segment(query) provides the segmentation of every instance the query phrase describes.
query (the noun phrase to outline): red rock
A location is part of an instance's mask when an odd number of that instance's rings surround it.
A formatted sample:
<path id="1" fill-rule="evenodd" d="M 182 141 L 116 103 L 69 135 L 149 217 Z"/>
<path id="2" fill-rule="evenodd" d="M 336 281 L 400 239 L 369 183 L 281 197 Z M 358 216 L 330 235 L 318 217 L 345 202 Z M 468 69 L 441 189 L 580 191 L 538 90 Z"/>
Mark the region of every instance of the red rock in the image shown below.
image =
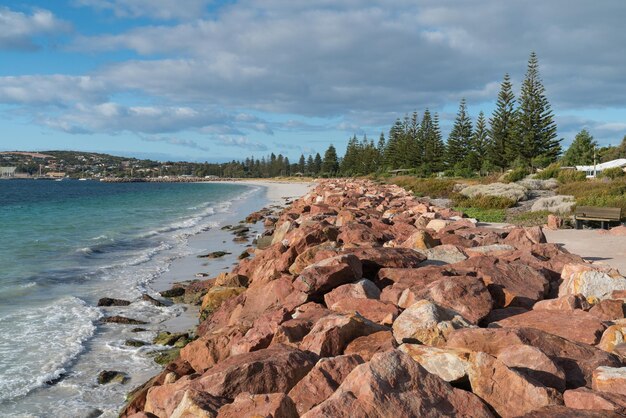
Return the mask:
<path id="1" fill-rule="evenodd" d="M 128 394 L 128 402 L 120 414 L 120 418 L 128 418 L 136 414 L 141 413 L 145 408 L 146 399 L 148 391 L 153 387 L 163 385 L 167 379 L 172 377 L 175 379 L 191 374 L 195 370 L 186 362 L 180 358 L 168 364 L 162 372 Z"/>
<path id="2" fill-rule="evenodd" d="M 562 396 L 557 390 L 543 386 L 532 379 L 528 379 L 520 373 L 509 368 L 502 362 L 488 354 L 479 352 L 470 355 L 470 362 L 469 377 L 473 393 L 485 401 L 502 417 L 515 417 L 546 406 L 563 404 Z"/>
<path id="3" fill-rule="evenodd" d="M 407 355 L 395 350 L 374 355 L 370 362 L 356 367 L 345 379 L 332 396 L 302 416 L 307 418 L 328 417 L 342 418 L 385 417 L 489 417 L 493 416 L 487 407 L 473 394 L 453 387 L 438 377 L 429 373 Z"/>
<path id="4" fill-rule="evenodd" d="M 327 292 L 340 285 L 356 281 L 362 279 L 362 266 L 360 260 L 352 254 L 345 254 L 323 260 L 304 269 L 293 283 L 295 289 L 310 295 L 316 295 Z"/>
<path id="5" fill-rule="evenodd" d="M 265 348 L 269 346 L 280 324 L 291 318 L 288 311 L 284 308 L 273 311 L 269 311 L 257 319 L 243 337 L 233 340 L 230 349 L 230 355 L 236 355 L 250 352 Z"/>
<path id="6" fill-rule="evenodd" d="M 353 254 L 362 262 L 363 268 L 363 277 L 370 279 L 374 279 L 381 268 L 417 268 L 426 258 L 422 255 L 410 249 L 402 248 L 353 248 L 344 250 L 345 253 Z"/>
<path id="7" fill-rule="evenodd" d="M 245 298 L 240 309 L 231 309 L 231 313 L 228 324 L 235 324 L 239 323 L 250 324 L 268 311 L 273 310 L 284 309 L 291 311 L 303 304 L 307 301 L 307 294 L 295 289 L 292 276 L 284 275 L 268 283 L 253 283 L 244 294 Z"/>
<path id="8" fill-rule="evenodd" d="M 352 298 L 344 298 L 334 303 L 330 308 L 333 311 L 345 314 L 357 313 L 369 320 L 376 323 L 388 325 L 391 325 L 400 312 L 396 306 L 376 299 Z"/>
<path id="9" fill-rule="evenodd" d="M 593 371 L 593 380 L 592 387 L 594 390 L 622 395 L 626 395 L 626 367 L 614 367 L 602 366 Z"/>
<path id="10" fill-rule="evenodd" d="M 618 394 L 596 391 L 586 388 L 579 388 L 577 389 L 569 390 L 565 391 L 563 395 L 565 404 L 567 407 L 580 410 L 604 410 L 626 415 L 626 396 Z"/>
<path id="11" fill-rule="evenodd" d="M 201 376 L 191 379 L 184 377 L 173 383 L 151 388 L 148 392 L 145 410 L 160 416 L 170 416 L 182 399 L 186 390 L 191 389 L 221 398 L 234 398 L 241 393 L 262 394 L 274 392 L 286 393 L 311 370 L 317 360 L 317 356 L 309 352 L 304 352 L 288 346 L 277 345 L 269 348 L 228 358 L 204 372 Z"/>
<path id="12" fill-rule="evenodd" d="M 536 301 L 543 299 L 549 289 L 549 282 L 545 275 L 521 262 L 504 262 L 496 258 L 488 256 L 474 257 L 450 266 L 459 272 L 474 273 L 486 284 L 495 302 L 495 307 L 519 306 L 529 308 L 533 306 Z"/>
<path id="13" fill-rule="evenodd" d="M 294 275 L 299 275 L 308 265 L 314 264 L 327 258 L 330 258 L 336 256 L 338 251 L 336 242 L 325 242 L 318 245 L 308 248 L 297 256 L 293 264 L 289 268 L 289 272 Z"/>
<path id="14" fill-rule="evenodd" d="M 466 248 L 465 251 L 468 257 L 478 257 L 487 255 L 497 257 L 503 254 L 509 253 L 511 251 L 515 250 L 514 246 L 503 244 L 491 244 L 493 245 L 479 246 L 471 248 Z"/>
<path id="15" fill-rule="evenodd" d="M 573 388 L 591 385 L 593 371 L 600 366 L 618 366 L 622 363 L 617 357 L 592 346 L 567 340 L 561 337 L 531 328 L 467 328 L 454 330 L 447 337 L 446 347 L 455 348 L 487 353 L 497 357 L 504 348 L 516 345 L 530 345 L 536 347 L 553 360 L 565 372 L 567 388 Z"/>
<path id="16" fill-rule="evenodd" d="M 533 310 L 538 311 L 542 310 L 571 311 L 578 309 L 588 311 L 591 307 L 591 306 L 583 295 L 578 294 L 576 295 L 568 295 L 554 299 L 549 299 L 537 302 L 533 307 Z"/>
<path id="17" fill-rule="evenodd" d="M 528 312 L 528 309 L 520 307 L 509 307 L 507 308 L 495 309 L 490 312 L 481 322 L 481 326 L 486 326 L 491 323 L 495 322 L 517 315 Z"/>
<path id="18" fill-rule="evenodd" d="M 530 248 L 534 244 L 546 243 L 547 242 L 544 234 L 540 227 L 530 227 L 526 228 L 522 227 L 523 228 L 515 228 L 511 230 L 503 242 L 505 244 L 511 245 L 517 248 Z"/>
<path id="19" fill-rule="evenodd" d="M 497 358 L 508 367 L 527 377 L 535 380 L 545 386 L 553 388 L 561 392 L 565 391 L 565 373 L 557 364 L 540 350 L 534 347 L 526 345 L 515 345 L 501 350 Z"/>
<path id="20" fill-rule="evenodd" d="M 336 241 L 339 233 L 338 229 L 331 225 L 327 221 L 315 222 L 314 226 L 296 228 L 284 237 L 288 242 L 290 247 L 294 249 L 297 254 L 302 254 L 306 249 L 323 243 L 329 241 Z"/>
<path id="21" fill-rule="evenodd" d="M 432 237 L 426 230 L 420 230 L 415 232 L 404 241 L 402 243 L 400 246 L 406 248 L 426 250 L 427 249 L 432 248 L 440 244 L 440 241 Z"/>
<path id="22" fill-rule="evenodd" d="M 547 228 L 553 230 L 557 230 L 561 228 L 563 223 L 563 219 L 553 214 L 549 214 L 547 218 Z"/>
<path id="23" fill-rule="evenodd" d="M 624 302 L 621 300 L 606 299 L 601 301 L 590 309 L 589 313 L 597 317 L 603 321 L 611 321 L 625 318 L 624 311 Z"/>
<path id="24" fill-rule="evenodd" d="M 388 237 L 381 233 L 359 222 L 350 222 L 341 228 L 341 232 L 337 238 L 338 242 L 342 243 L 345 248 L 351 248 L 380 246 L 386 241 Z"/>
<path id="25" fill-rule="evenodd" d="M 242 275 L 248 278 L 250 283 L 259 282 L 266 283 L 280 276 L 283 271 L 285 259 L 281 260 L 282 255 L 289 250 L 289 247 L 284 246 L 280 241 L 263 250 L 257 251 L 255 256 L 250 259 L 242 260 L 238 267 L 234 269 L 233 273 Z M 292 251 L 287 253 L 290 257 L 294 257 Z M 286 266 L 287 270 L 290 267 Z"/>
<path id="26" fill-rule="evenodd" d="M 398 283 L 403 285 L 403 289 L 413 286 L 424 287 L 429 284 L 437 281 L 445 277 L 458 276 L 457 272 L 453 271 L 447 266 L 427 266 L 416 268 L 383 268 L 378 271 L 377 277 L 375 282 L 382 288 Z"/>
<path id="27" fill-rule="evenodd" d="M 532 311 L 504 319 L 498 322 L 490 324 L 489 327 L 534 328 L 559 336 L 569 340 L 591 345 L 597 344 L 605 329 L 604 325 L 598 318 L 591 314 L 582 310 L 566 311 Z"/>
<path id="28" fill-rule="evenodd" d="M 438 237 L 442 245 L 451 245 L 464 248 L 469 248 L 477 246 L 478 244 L 477 242 L 471 239 L 466 238 L 456 234 L 443 234 Z"/>
<path id="29" fill-rule="evenodd" d="M 397 345 L 395 340 L 391 331 L 380 331 L 369 335 L 356 338 L 348 344 L 344 351 L 345 355 L 352 354 L 357 354 L 366 361 L 370 360 L 375 353 L 384 352 L 395 349 Z"/>
<path id="30" fill-rule="evenodd" d="M 170 418 L 179 418 L 192 416 L 217 417 L 218 410 L 223 406 L 229 402 L 227 399 L 216 397 L 209 394 L 190 389 L 185 391 L 181 401 L 172 413 Z"/>
<path id="31" fill-rule="evenodd" d="M 467 276 L 461 276 L 457 277 L 445 277 L 428 285 L 424 293 L 428 299 L 439 305 L 457 312 L 471 323 L 476 324 L 488 315 L 493 307 L 493 300 L 487 288 L 481 280 L 475 277 Z"/>
<path id="32" fill-rule="evenodd" d="M 367 279 L 363 279 L 356 283 L 342 285 L 325 294 L 324 299 L 326 306 L 330 307 L 341 299 L 348 298 L 355 298 L 380 299 L 380 291 L 374 283 Z"/>
<path id="33" fill-rule="evenodd" d="M 288 396 L 283 393 L 261 394 L 257 394 L 241 393 L 235 398 L 233 403 L 223 406 L 219 411 L 217 418 L 263 417 L 282 418 L 297 418 L 298 416 L 294 403 Z"/>
<path id="34" fill-rule="evenodd" d="M 322 357 L 334 356 L 343 354 L 345 347 L 356 338 L 374 333 L 380 331 L 386 330 L 389 328 L 374 323 L 356 314 L 350 315 L 332 314 L 321 318 L 317 321 L 309 333 L 302 341 L 300 345 L 300 350 L 310 351 L 317 354 Z"/>
<path id="35" fill-rule="evenodd" d="M 197 372 L 201 372 L 214 365 L 220 361 L 229 357 L 231 352 L 231 346 L 232 342 L 242 338 L 245 334 L 247 329 L 236 326 L 224 328 L 218 331 L 207 333 L 198 339 L 191 342 L 181 349 L 180 354 L 181 359 L 188 362 Z"/>
<path id="36" fill-rule="evenodd" d="M 308 374 L 294 386 L 289 393 L 290 398 L 294 401 L 298 414 L 303 414 L 322 402 L 332 395 L 344 380 L 347 375 L 358 365 L 364 362 L 360 356 L 356 355 L 344 355 L 331 358 L 322 358 Z"/>
<path id="37" fill-rule="evenodd" d="M 573 417 L 580 418 L 610 418 L 621 417 L 622 415 L 607 411 L 579 410 L 560 405 L 552 405 L 554 406 L 549 406 L 527 413 L 519 418 L 569 418 Z"/>
<path id="38" fill-rule="evenodd" d="M 399 220 L 394 219 L 393 223 L 390 227 L 390 231 L 394 238 L 394 242 L 403 242 L 407 240 L 411 235 L 417 231 L 416 227 L 412 224 L 408 222 L 404 222 Z"/>
<path id="39" fill-rule="evenodd" d="M 307 303 L 297 308 L 291 319 L 284 322 L 278 327 L 275 333 L 271 344 L 275 344 L 280 343 L 295 346 L 309 333 L 315 323 L 321 318 L 332 313 L 330 310 L 326 309 L 321 305 L 313 303 Z"/>

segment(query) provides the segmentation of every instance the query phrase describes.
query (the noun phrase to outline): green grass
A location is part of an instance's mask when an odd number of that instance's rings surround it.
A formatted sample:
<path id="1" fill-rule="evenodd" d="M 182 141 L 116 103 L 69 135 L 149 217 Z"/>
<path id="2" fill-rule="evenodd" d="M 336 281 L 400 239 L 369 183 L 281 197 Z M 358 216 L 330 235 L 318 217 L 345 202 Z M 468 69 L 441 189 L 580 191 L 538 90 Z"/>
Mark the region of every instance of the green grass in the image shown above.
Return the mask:
<path id="1" fill-rule="evenodd" d="M 621 178 L 616 180 L 600 179 L 579 181 L 562 184 L 558 189 L 558 194 L 573 195 L 578 206 L 618 207 L 622 208 L 622 213 L 626 215 L 626 179 Z"/>
<path id="2" fill-rule="evenodd" d="M 535 212 L 526 212 L 518 214 L 507 219 L 507 222 L 520 226 L 527 226 L 525 227 L 534 226 L 541 226 L 547 223 L 547 218 L 550 213 L 549 211 L 539 211 Z"/>
<path id="3" fill-rule="evenodd" d="M 458 194 L 454 195 L 454 205 L 460 207 L 484 209 L 506 209 L 515 206 L 516 202 L 514 200 L 500 196 L 479 195 L 472 197 L 468 197 Z"/>
<path id="4" fill-rule="evenodd" d="M 411 191 L 417 196 L 421 197 L 426 196 L 433 198 L 450 198 L 454 193 L 454 185 L 458 182 L 450 179 L 424 178 L 420 178 L 409 176 L 399 176 L 387 179 L 389 183 L 392 183 Z"/>
<path id="5" fill-rule="evenodd" d="M 506 217 L 506 213 L 505 209 L 485 209 L 470 207 L 454 207 L 455 210 L 460 211 L 464 213 L 469 217 L 474 218 L 482 222 L 504 222 Z"/>

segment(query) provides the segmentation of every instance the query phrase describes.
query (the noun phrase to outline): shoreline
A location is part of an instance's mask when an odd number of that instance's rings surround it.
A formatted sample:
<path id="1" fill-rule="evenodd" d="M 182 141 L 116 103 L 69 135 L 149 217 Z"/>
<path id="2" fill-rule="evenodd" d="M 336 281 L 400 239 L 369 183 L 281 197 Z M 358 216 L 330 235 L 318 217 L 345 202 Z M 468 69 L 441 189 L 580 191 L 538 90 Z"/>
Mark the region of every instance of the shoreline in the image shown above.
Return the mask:
<path id="1" fill-rule="evenodd" d="M 335 179 L 321 182 L 313 191 L 264 223 L 267 237 L 252 258 L 242 260 L 230 272 L 214 279 L 202 300 L 203 319 L 197 330 L 198 338 L 186 344 L 162 372 L 135 391 L 122 411 L 121 417 L 218 416 L 279 416 L 290 417 L 422 415 L 425 405 L 432 405 L 431 416 L 521 416 L 537 410 L 538 416 L 571 416 L 582 408 L 567 403 L 582 390 L 593 391 L 593 396 L 618 392 L 626 377 L 626 346 L 612 339 L 615 332 L 624 333 L 626 292 L 626 278 L 549 242 L 540 227 L 493 229 L 454 210 L 434 206 L 399 187 L 361 180 Z M 597 389 L 595 384 L 617 378 L 615 385 Z M 528 363 L 529 355 L 543 360 Z"/>

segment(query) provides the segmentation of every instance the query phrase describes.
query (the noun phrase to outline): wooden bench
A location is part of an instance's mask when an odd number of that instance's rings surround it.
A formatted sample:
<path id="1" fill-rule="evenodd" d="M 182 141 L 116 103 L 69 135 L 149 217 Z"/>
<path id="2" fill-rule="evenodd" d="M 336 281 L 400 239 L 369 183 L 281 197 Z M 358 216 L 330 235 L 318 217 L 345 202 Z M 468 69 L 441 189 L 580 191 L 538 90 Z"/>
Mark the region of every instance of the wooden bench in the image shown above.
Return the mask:
<path id="1" fill-rule="evenodd" d="M 605 230 L 605 223 L 616 222 L 621 222 L 621 208 L 604 207 L 582 206 L 576 207 L 574 218 L 576 223 L 576 229 L 580 229 L 582 221 L 597 221 L 601 222 L 601 227 Z"/>

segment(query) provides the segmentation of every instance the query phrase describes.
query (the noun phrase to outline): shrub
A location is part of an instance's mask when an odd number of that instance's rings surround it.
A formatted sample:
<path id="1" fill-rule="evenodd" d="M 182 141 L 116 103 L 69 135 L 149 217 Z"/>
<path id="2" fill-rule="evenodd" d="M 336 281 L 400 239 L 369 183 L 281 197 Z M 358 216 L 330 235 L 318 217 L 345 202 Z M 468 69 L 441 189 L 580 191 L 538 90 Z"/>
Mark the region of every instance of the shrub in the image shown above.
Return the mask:
<path id="1" fill-rule="evenodd" d="M 433 198 L 447 198 L 453 195 L 454 185 L 457 183 L 453 180 L 448 179 L 426 178 L 419 178 L 408 176 L 399 176 L 388 179 L 388 181 L 413 192 L 417 196 L 427 196 Z"/>
<path id="2" fill-rule="evenodd" d="M 455 210 L 465 213 L 469 217 L 474 218 L 482 222 L 505 222 L 506 214 L 504 209 L 484 209 L 469 207 L 454 207 Z"/>
<path id="3" fill-rule="evenodd" d="M 464 196 L 459 194 L 454 197 L 455 206 L 467 208 L 492 209 L 503 209 L 515 206 L 517 202 L 513 199 L 503 196 L 481 195 L 477 195 L 470 197 Z"/>
<path id="4" fill-rule="evenodd" d="M 507 219 L 508 222 L 516 225 L 529 227 L 530 226 L 541 226 L 547 223 L 547 217 L 552 212 L 546 211 L 535 211 L 533 212 L 526 212 L 518 214 Z"/>
<path id="5" fill-rule="evenodd" d="M 563 194 L 574 195 L 577 205 L 601 206 L 610 207 L 620 207 L 626 214 L 626 179 L 621 178 L 610 181 L 602 180 L 583 181 L 573 182 L 561 185 L 558 190 L 558 194 Z"/>
<path id="6" fill-rule="evenodd" d="M 559 182 L 564 184 L 573 182 L 586 181 L 586 173 L 582 171 L 567 169 L 569 170 L 561 170 L 558 175 L 557 178 Z"/>
<path id="7" fill-rule="evenodd" d="M 619 167 L 612 167 L 614 168 L 609 168 L 604 170 L 600 173 L 599 177 L 604 178 L 615 179 L 623 177 L 626 175 L 626 173 L 624 173 L 623 169 Z"/>
<path id="8" fill-rule="evenodd" d="M 552 163 L 554 164 L 551 164 L 543 170 L 542 171 L 535 174 L 534 178 L 537 179 L 545 180 L 553 178 L 557 178 L 561 170 L 561 166 L 557 163 Z"/>
<path id="9" fill-rule="evenodd" d="M 525 168 L 515 168 L 504 176 L 503 180 L 506 182 L 516 182 L 521 180 L 525 178 L 529 173 L 527 169 Z"/>

